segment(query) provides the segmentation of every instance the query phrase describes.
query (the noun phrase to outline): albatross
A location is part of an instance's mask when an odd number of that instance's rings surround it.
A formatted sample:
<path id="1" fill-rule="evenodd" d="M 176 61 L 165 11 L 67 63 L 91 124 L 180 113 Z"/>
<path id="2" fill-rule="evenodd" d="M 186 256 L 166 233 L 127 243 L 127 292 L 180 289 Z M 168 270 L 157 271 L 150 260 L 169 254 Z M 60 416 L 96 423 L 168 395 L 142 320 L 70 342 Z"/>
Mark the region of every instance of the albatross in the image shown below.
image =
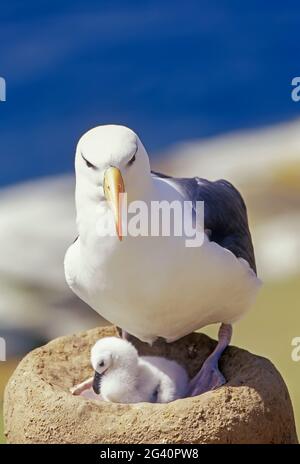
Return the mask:
<path id="1" fill-rule="evenodd" d="M 220 323 L 217 345 L 190 383 L 189 395 L 194 396 L 219 387 L 226 381 L 218 366 L 219 359 L 231 340 L 233 323 L 240 319 L 252 305 L 261 283 L 257 276 L 254 253 L 245 204 L 238 190 L 226 180 L 210 181 L 199 177 L 187 178 L 176 178 L 152 172 L 147 152 L 137 134 L 127 127 L 116 125 L 102 125 L 94 128 L 85 133 L 78 142 L 75 158 L 76 186 L 75 197 L 77 217 L 78 239 L 68 248 L 65 258 L 65 274 L 67 282 L 73 292 L 107 320 L 123 330 L 124 337 L 129 334 L 151 344 L 159 337 L 169 343 L 207 325 Z M 204 223 L 196 224 L 203 232 L 202 246 L 192 247 L 186 246 L 186 235 L 123 234 L 122 197 L 126 192 L 128 207 L 135 202 L 141 202 L 150 208 L 152 202 L 191 202 L 194 207 L 199 201 L 204 203 Z M 195 207 L 189 213 L 194 214 Z"/>

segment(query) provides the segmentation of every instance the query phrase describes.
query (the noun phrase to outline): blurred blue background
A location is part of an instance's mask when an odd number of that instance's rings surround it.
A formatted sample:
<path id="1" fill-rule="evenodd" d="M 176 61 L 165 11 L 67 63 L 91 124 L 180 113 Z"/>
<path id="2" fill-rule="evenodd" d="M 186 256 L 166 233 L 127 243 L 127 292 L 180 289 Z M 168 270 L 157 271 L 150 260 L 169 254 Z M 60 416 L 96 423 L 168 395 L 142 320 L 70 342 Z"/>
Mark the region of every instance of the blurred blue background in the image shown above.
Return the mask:
<path id="1" fill-rule="evenodd" d="M 1 4 L 0 45 L 0 75 L 7 80 L 7 103 L 0 103 L 0 119 L 1 161 L 0 186 L 26 179 L 72 170 L 74 147 L 79 136 L 89 128 L 98 124 L 113 122 L 128 125 L 140 133 L 147 148 L 153 154 L 180 140 L 210 136 L 235 129 L 253 127 L 285 120 L 299 114 L 299 107 L 290 98 L 292 77 L 300 73 L 299 52 L 300 3 L 295 1 L 197 1 L 101 1 L 16 0 Z"/>

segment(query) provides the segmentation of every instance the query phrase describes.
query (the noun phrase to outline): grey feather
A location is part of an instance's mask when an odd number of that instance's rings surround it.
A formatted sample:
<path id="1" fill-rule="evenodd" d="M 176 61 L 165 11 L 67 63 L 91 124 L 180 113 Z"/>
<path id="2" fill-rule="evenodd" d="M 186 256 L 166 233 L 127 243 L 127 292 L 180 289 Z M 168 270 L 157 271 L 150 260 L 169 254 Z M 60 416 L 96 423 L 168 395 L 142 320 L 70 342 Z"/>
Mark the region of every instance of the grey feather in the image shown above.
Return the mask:
<path id="1" fill-rule="evenodd" d="M 204 201 L 205 229 L 211 230 L 210 240 L 231 251 L 236 257 L 245 259 L 256 274 L 256 266 L 253 245 L 248 223 L 247 211 L 245 203 L 239 191 L 229 182 L 223 179 L 215 181 L 211 181 L 197 177 L 191 178 L 174 178 L 160 173 L 152 172 L 152 175 L 159 178 L 166 179 L 181 191 L 186 199 L 190 200 L 194 203 L 197 201 Z"/>

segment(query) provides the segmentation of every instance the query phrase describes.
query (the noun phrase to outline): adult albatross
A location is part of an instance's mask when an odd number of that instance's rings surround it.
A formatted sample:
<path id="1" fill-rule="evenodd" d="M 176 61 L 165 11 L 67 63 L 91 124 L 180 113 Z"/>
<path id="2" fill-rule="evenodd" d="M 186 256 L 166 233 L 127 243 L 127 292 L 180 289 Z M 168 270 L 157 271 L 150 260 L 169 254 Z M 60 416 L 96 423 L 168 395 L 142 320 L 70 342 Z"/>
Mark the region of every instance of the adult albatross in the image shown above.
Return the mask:
<path id="1" fill-rule="evenodd" d="M 83 300 L 106 319 L 121 328 L 126 333 L 134 336 L 145 342 L 152 343 L 159 337 L 171 342 L 207 325 L 221 322 L 218 345 L 191 382 L 189 394 L 196 395 L 220 386 L 226 382 L 218 367 L 218 359 L 231 340 L 232 324 L 240 318 L 252 304 L 260 284 L 257 277 L 253 247 L 249 229 L 245 204 L 240 194 L 229 182 L 222 180 L 213 182 L 196 177 L 190 179 L 174 178 L 151 172 L 148 155 L 138 136 L 131 130 L 123 126 L 113 125 L 97 126 L 84 134 L 78 143 L 75 160 L 78 239 L 69 247 L 65 259 L 65 275 L 70 288 Z M 153 202 L 180 202 L 191 201 L 194 206 L 197 201 L 204 201 L 204 224 L 197 224 L 203 231 L 203 243 L 196 247 L 186 247 L 186 236 L 173 233 L 168 236 L 129 234 L 123 236 L 120 193 L 127 193 L 128 210 L 137 200 L 150 208 Z"/>

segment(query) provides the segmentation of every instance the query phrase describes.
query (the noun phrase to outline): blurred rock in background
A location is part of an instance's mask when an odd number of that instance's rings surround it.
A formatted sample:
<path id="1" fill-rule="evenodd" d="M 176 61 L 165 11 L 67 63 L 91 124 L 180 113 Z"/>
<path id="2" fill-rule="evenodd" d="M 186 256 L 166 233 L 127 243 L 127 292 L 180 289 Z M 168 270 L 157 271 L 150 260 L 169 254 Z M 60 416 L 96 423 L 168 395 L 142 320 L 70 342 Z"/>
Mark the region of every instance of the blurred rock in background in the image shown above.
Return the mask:
<path id="1" fill-rule="evenodd" d="M 39 344 L 62 334 L 71 333 L 86 327 L 101 325 L 102 319 L 71 292 L 65 282 L 63 266 L 64 255 L 67 248 L 76 237 L 74 201 L 74 179 L 70 176 L 62 176 L 21 184 L 1 190 L 0 198 L 0 246 L 1 250 L 0 271 L 0 335 L 6 339 L 8 357 L 20 355 Z"/>

